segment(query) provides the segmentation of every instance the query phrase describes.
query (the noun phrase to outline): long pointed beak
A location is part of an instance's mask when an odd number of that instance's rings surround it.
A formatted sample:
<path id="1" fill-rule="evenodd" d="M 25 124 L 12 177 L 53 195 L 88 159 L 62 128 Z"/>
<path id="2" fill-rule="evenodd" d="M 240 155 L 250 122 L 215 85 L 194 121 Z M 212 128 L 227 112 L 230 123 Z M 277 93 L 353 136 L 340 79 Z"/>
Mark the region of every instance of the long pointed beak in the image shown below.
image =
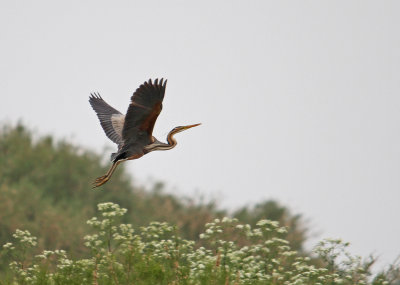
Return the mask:
<path id="1" fill-rule="evenodd" d="M 187 125 L 189 126 L 184 126 L 184 130 L 188 130 L 187 129 L 201 125 L 201 123 L 197 123 L 199 124 Z"/>

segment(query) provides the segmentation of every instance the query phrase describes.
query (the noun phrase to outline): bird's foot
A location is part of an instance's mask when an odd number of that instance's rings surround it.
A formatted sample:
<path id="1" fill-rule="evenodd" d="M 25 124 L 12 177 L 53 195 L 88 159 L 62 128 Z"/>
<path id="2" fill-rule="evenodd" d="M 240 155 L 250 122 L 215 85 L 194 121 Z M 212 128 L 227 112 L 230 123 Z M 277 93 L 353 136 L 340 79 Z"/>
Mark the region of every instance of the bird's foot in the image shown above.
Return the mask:
<path id="1" fill-rule="evenodd" d="M 92 184 L 92 188 L 95 188 L 100 186 L 106 183 L 109 179 L 109 178 L 107 175 L 103 175 L 103 176 L 96 178 L 96 179 Z"/>

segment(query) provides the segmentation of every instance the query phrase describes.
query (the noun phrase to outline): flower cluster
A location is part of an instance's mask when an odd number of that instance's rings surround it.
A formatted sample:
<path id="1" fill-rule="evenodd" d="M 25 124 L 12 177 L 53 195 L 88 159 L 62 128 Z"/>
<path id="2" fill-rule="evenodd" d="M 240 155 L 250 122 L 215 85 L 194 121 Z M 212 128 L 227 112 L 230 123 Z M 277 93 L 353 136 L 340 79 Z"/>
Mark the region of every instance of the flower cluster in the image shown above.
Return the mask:
<path id="1" fill-rule="evenodd" d="M 127 211 L 113 203 L 103 203 L 98 205 L 100 215 L 91 219 L 87 222 L 93 229 L 93 233 L 84 237 L 85 243 L 92 255 L 88 258 L 75 260 L 68 257 L 66 252 L 62 250 L 50 251 L 46 250 L 32 258 L 28 258 L 27 253 L 37 244 L 37 240 L 27 231 L 17 230 L 13 237 L 17 241 L 3 245 L 4 252 L 13 256 L 15 260 L 9 265 L 14 275 L 7 283 L 26 284 L 201 284 L 280 284 L 284 285 L 358 284 L 388 285 L 399 279 L 393 274 L 400 271 L 398 264 L 389 273 L 381 274 L 370 280 L 372 260 L 363 261 L 360 257 L 350 255 L 347 250 L 348 244 L 338 240 L 325 240 L 319 243 L 314 250 L 315 258 L 305 257 L 291 249 L 288 241 L 283 238 L 287 231 L 286 227 L 281 227 L 278 222 L 267 220 L 260 220 L 253 229 L 249 224 L 240 224 L 238 220 L 229 218 L 217 219 L 205 225 L 205 231 L 200 235 L 200 244 L 181 238 L 176 227 L 163 222 L 153 222 L 134 231 L 132 225 L 120 223 L 120 219 Z"/>

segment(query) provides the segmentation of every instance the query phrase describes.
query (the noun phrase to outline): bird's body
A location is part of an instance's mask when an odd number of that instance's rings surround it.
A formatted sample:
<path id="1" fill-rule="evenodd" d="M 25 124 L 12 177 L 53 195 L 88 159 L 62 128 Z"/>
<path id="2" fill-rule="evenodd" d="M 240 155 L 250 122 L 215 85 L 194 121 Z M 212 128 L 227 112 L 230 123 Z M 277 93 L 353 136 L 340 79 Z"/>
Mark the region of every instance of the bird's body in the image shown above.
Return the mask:
<path id="1" fill-rule="evenodd" d="M 170 131 L 167 137 L 167 143 L 163 143 L 157 140 L 152 134 L 155 122 L 162 109 L 162 102 L 164 97 L 166 85 L 166 81 L 156 79 L 153 84 L 151 79 L 139 87 L 134 93 L 131 98 L 131 102 L 125 115 L 113 108 L 104 101 L 99 94 L 91 94 L 89 101 L 92 107 L 95 111 L 100 121 L 100 123 L 108 138 L 118 145 L 118 151 L 110 156 L 113 164 L 107 173 L 103 176 L 97 178 L 93 184 L 94 187 L 98 187 L 107 182 L 120 162 L 139 158 L 144 155 L 152 151 L 159 150 L 166 150 L 171 149 L 176 146 L 176 141 L 173 137 L 174 134 L 198 125 L 198 124 L 180 127 L 177 127 Z"/>

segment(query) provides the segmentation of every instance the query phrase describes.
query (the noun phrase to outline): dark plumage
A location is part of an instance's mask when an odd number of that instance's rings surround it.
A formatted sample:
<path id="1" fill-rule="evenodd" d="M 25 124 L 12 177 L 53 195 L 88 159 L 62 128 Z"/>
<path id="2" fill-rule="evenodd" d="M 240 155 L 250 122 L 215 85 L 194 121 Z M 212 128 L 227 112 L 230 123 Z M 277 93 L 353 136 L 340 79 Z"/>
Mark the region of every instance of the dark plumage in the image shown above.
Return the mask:
<path id="1" fill-rule="evenodd" d="M 117 133 L 113 126 L 111 119 L 113 115 L 116 116 L 123 116 L 122 113 L 112 107 L 105 102 L 99 94 L 94 93 L 90 95 L 89 101 L 92 107 L 95 111 L 100 121 L 102 127 L 108 138 L 119 146 L 122 145 L 122 137 L 120 133 Z"/>

